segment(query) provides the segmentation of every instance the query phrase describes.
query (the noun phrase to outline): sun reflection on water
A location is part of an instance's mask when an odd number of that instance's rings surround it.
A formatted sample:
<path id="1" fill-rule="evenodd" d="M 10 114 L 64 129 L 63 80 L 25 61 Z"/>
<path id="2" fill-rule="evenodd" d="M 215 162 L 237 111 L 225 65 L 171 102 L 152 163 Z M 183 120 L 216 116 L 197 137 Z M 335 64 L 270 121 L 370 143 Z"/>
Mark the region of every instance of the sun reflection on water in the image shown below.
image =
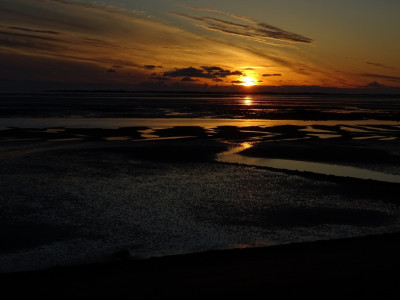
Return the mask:
<path id="1" fill-rule="evenodd" d="M 252 144 L 248 142 L 243 142 L 241 145 L 242 150 L 248 149 L 252 147 Z"/>
<path id="2" fill-rule="evenodd" d="M 246 96 L 243 101 L 245 105 L 249 106 L 252 105 L 252 101 L 253 101 L 252 97 L 248 96 Z"/>

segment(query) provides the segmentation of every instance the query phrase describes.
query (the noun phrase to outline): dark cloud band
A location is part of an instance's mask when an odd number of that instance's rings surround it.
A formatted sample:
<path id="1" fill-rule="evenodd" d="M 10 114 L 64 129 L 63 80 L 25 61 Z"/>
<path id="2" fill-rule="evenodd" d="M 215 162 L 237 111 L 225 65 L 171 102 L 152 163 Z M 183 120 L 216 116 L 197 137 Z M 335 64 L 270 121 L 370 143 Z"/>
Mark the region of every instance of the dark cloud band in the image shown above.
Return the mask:
<path id="1" fill-rule="evenodd" d="M 261 75 L 264 77 L 269 77 L 282 76 L 282 74 L 276 73 L 272 74 L 265 74 Z"/>
<path id="2" fill-rule="evenodd" d="M 203 66 L 200 68 L 189 67 L 187 68 L 176 68 L 175 70 L 171 71 L 164 72 L 163 76 L 170 77 L 174 77 L 207 78 L 214 79 L 221 78 L 225 78 L 229 76 L 239 76 L 244 74 L 240 71 L 236 70 L 236 71 L 225 70 L 220 67 L 216 66 Z"/>

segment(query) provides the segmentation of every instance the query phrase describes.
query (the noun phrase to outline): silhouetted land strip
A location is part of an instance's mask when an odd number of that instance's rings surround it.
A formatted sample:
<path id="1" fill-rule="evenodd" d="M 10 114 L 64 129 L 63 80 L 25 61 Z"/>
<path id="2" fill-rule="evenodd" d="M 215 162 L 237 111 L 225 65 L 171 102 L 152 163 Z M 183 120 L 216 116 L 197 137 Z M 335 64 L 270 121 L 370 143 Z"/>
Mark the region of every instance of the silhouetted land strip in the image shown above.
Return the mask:
<path id="1" fill-rule="evenodd" d="M 115 90 L 111 89 L 105 90 L 101 89 L 87 90 L 72 90 L 69 89 L 65 90 L 45 90 L 37 93 L 97 93 L 132 94 L 155 95 L 153 94 L 164 95 L 208 95 L 212 96 L 247 95 L 317 95 L 350 96 L 358 97 L 361 96 L 369 96 L 373 97 L 380 96 L 395 97 L 399 97 L 400 93 L 367 93 L 367 92 L 354 89 L 350 89 L 347 91 L 339 90 L 336 92 L 288 92 L 266 91 L 254 91 L 250 89 L 240 90 L 232 92 L 220 92 L 216 91 L 212 92 L 206 91 L 191 91 L 177 90 L 173 91 L 169 90 L 162 91 L 162 90 L 157 91 L 157 90 L 138 91 L 130 90 Z"/>
<path id="2" fill-rule="evenodd" d="M 296 298 L 303 297 L 319 299 L 395 299 L 400 297 L 400 288 L 398 281 L 400 242 L 400 233 L 390 234 L 277 246 L 273 247 L 216 251 L 142 260 L 130 260 L 128 252 L 123 251 L 114 255 L 111 262 L 50 269 L 42 271 L 7 274 L 0 274 L 2 293 L 9 291 L 9 296 L 32 298 L 36 296 L 55 299 L 80 298 L 130 298 L 159 297 L 200 298 L 219 297 Z"/>

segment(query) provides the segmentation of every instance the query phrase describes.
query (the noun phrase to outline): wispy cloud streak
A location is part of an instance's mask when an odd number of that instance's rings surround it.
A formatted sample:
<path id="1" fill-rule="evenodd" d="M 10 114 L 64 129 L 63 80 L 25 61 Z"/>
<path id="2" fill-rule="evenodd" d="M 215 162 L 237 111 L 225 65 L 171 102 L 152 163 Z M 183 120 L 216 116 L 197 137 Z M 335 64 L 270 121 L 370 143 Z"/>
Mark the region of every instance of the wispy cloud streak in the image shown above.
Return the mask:
<path id="1" fill-rule="evenodd" d="M 97 11 L 101 11 L 109 13 L 128 14 L 141 14 L 142 12 L 135 11 L 122 8 L 111 5 L 106 5 L 99 3 L 86 3 L 78 2 L 67 0 L 35 0 L 38 2 L 46 3 L 50 3 L 52 2 L 60 4 L 79 8 L 97 10 Z"/>
<path id="2" fill-rule="evenodd" d="M 272 74 L 264 74 L 261 76 L 266 77 L 274 77 L 281 76 L 283 75 L 279 73 L 276 73 Z"/>
<path id="3" fill-rule="evenodd" d="M 216 10 L 200 8 L 185 7 L 197 11 L 202 11 L 216 14 L 220 16 L 222 15 L 233 19 L 237 21 L 233 21 L 227 20 L 220 17 L 208 16 L 196 16 L 184 13 L 174 12 L 170 13 L 179 17 L 201 22 L 203 28 L 227 34 L 232 34 L 238 36 L 248 37 L 259 40 L 262 39 L 270 39 L 293 43 L 303 43 L 308 44 L 312 43 L 312 39 L 299 34 L 293 33 L 272 25 L 245 17 L 226 13 Z M 238 21 L 242 21 L 242 23 L 236 22 Z"/>
<path id="4" fill-rule="evenodd" d="M 25 32 L 36 33 L 46 34 L 57 35 L 61 34 L 61 33 L 57 31 L 47 30 L 43 30 L 33 29 L 22 27 L 11 26 L 5 27 L 7 26 L 1 26 L 1 27 L 13 30 Z"/>
<path id="5" fill-rule="evenodd" d="M 396 76 L 392 76 L 379 74 L 365 73 L 364 74 L 360 74 L 364 77 L 374 78 L 387 80 L 395 82 L 400 82 L 400 77 Z"/>
<path id="6" fill-rule="evenodd" d="M 375 62 L 366 61 L 365 63 L 369 65 L 371 65 L 377 67 L 383 68 L 385 69 L 389 69 L 393 70 L 395 68 L 388 66 L 387 66 L 383 64 Z"/>

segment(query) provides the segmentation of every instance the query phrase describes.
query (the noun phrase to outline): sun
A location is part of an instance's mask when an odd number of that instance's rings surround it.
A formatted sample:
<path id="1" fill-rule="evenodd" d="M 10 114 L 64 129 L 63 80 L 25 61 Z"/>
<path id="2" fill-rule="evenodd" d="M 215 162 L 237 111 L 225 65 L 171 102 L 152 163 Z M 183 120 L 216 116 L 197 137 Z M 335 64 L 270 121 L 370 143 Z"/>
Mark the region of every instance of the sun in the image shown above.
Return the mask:
<path id="1" fill-rule="evenodd" d="M 243 77 L 242 80 L 242 85 L 244 86 L 251 87 L 249 86 L 254 86 L 256 83 L 255 79 L 254 79 L 250 77 Z"/>

